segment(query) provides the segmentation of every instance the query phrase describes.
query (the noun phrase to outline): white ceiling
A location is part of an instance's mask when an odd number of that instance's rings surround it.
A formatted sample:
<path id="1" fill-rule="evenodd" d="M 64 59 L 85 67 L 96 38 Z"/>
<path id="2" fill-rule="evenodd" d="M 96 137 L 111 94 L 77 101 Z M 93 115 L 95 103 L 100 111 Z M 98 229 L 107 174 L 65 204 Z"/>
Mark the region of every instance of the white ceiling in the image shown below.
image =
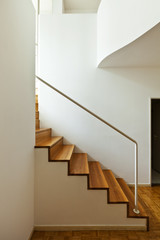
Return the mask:
<path id="1" fill-rule="evenodd" d="M 63 0 L 64 6 L 64 12 L 72 13 L 76 12 L 74 13 L 81 13 L 85 12 L 83 13 L 97 12 L 99 5 L 101 1 L 102 0 Z"/>
<path id="2" fill-rule="evenodd" d="M 154 27 L 146 33 L 139 38 L 128 45 L 117 51 L 104 59 L 99 66 L 100 67 L 129 67 L 159 67 L 160 65 L 160 23 Z"/>

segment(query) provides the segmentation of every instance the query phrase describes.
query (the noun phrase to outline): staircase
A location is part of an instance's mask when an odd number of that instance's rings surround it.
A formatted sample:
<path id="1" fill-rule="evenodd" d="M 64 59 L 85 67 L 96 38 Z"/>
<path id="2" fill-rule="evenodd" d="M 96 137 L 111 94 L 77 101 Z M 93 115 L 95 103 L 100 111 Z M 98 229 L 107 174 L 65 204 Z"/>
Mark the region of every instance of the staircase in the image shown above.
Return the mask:
<path id="1" fill-rule="evenodd" d="M 52 136 L 52 128 L 40 128 L 38 105 L 38 97 L 36 94 L 36 137 L 35 141 L 36 155 L 35 193 L 35 212 L 36 230 L 66 230 L 70 229 L 75 230 L 93 229 L 118 230 L 149 230 L 149 219 L 145 211 L 140 203 L 138 204 L 140 212 L 138 215 L 133 212 L 134 204 L 134 195 L 126 183 L 123 178 L 116 178 L 110 169 L 102 169 L 100 163 L 97 161 L 88 161 L 87 153 L 75 153 L 75 145 L 64 145 L 62 136 Z"/>
<path id="2" fill-rule="evenodd" d="M 38 108 L 38 96 L 36 93 L 35 102 L 35 129 L 39 129 L 40 127 L 39 113 Z"/>

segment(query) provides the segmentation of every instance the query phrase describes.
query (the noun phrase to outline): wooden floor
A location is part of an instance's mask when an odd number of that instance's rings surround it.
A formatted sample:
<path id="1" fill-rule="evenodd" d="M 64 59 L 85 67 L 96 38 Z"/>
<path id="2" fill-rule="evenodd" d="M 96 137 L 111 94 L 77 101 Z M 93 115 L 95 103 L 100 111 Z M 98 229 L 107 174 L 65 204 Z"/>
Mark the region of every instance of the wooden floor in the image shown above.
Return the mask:
<path id="1" fill-rule="evenodd" d="M 142 204 L 150 218 L 150 228 L 149 232 L 131 231 L 80 231 L 70 232 L 72 231 L 66 232 L 34 232 L 32 239 L 33 240 L 160 240 L 160 186 L 156 186 L 152 187 L 140 187 L 139 190 L 139 198 L 143 200 L 144 204 Z"/>

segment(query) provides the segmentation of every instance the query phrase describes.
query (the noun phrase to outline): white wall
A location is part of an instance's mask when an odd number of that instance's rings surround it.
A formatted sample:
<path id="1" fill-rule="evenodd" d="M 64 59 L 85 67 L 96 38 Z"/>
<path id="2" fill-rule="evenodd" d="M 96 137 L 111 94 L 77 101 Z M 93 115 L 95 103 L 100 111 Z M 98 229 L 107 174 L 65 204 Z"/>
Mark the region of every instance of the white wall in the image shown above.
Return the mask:
<path id="1" fill-rule="evenodd" d="M 150 183 L 150 155 L 149 151 L 150 145 L 149 132 L 150 134 L 149 101 L 149 97 L 160 97 L 160 84 L 159 79 L 160 69 L 131 68 L 111 69 L 96 69 L 96 63 L 97 35 L 96 14 L 63 14 L 65 15 L 41 16 L 40 49 L 40 66 L 39 75 L 51 84 L 70 96 L 89 109 L 137 140 L 139 144 L 139 165 L 140 169 L 139 174 L 139 183 Z M 40 84 L 40 118 L 42 127 L 53 127 L 53 135 L 63 135 L 66 141 L 76 144 L 78 151 L 88 152 L 90 159 L 99 160 L 105 168 L 111 168 L 115 174 L 126 179 L 128 182 L 133 183 L 134 177 L 133 171 L 134 165 L 134 145 L 95 119 L 42 84 Z"/>
<path id="2" fill-rule="evenodd" d="M 160 22 L 160 1 L 156 0 L 152 1 L 153 0 L 129 0 L 131 1 L 125 0 L 116 1 L 108 0 L 102 0 L 100 6 L 98 10 L 97 19 L 97 33 L 98 41 L 97 64 L 99 65 L 104 58 L 135 40 L 153 27 Z"/>
<path id="3" fill-rule="evenodd" d="M 32 3 L 35 9 L 36 11 L 37 9 L 37 5 L 38 7 L 37 0 L 32 0 Z"/>
<path id="4" fill-rule="evenodd" d="M 34 124 L 34 69 L 34 11 L 33 6 L 30 0 L 16 0 L 12 1 L 8 0 L 2 0 L 0 6 L 0 29 L 1 33 L 0 42 L 0 112 L 0 196 L 0 240 L 28 240 L 30 234 L 33 228 L 34 222 Z"/>

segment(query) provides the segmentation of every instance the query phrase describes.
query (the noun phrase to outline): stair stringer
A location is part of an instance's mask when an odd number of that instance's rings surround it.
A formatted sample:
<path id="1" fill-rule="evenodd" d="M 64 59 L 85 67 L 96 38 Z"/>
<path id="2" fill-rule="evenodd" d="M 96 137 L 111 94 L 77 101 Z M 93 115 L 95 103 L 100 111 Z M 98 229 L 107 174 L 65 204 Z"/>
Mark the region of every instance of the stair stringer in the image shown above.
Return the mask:
<path id="1" fill-rule="evenodd" d="M 117 203 L 115 204 L 107 203 L 108 195 L 107 189 L 103 190 L 89 190 L 87 176 L 68 176 L 68 162 L 57 161 L 49 162 L 48 159 L 48 149 L 39 148 L 35 150 L 35 225 L 36 229 L 43 229 L 50 227 L 54 230 L 59 227 L 61 230 L 66 229 L 76 229 L 80 230 L 87 229 L 104 229 L 108 230 L 111 229 L 142 230 L 147 230 L 147 218 L 127 218 L 127 203 Z"/>

